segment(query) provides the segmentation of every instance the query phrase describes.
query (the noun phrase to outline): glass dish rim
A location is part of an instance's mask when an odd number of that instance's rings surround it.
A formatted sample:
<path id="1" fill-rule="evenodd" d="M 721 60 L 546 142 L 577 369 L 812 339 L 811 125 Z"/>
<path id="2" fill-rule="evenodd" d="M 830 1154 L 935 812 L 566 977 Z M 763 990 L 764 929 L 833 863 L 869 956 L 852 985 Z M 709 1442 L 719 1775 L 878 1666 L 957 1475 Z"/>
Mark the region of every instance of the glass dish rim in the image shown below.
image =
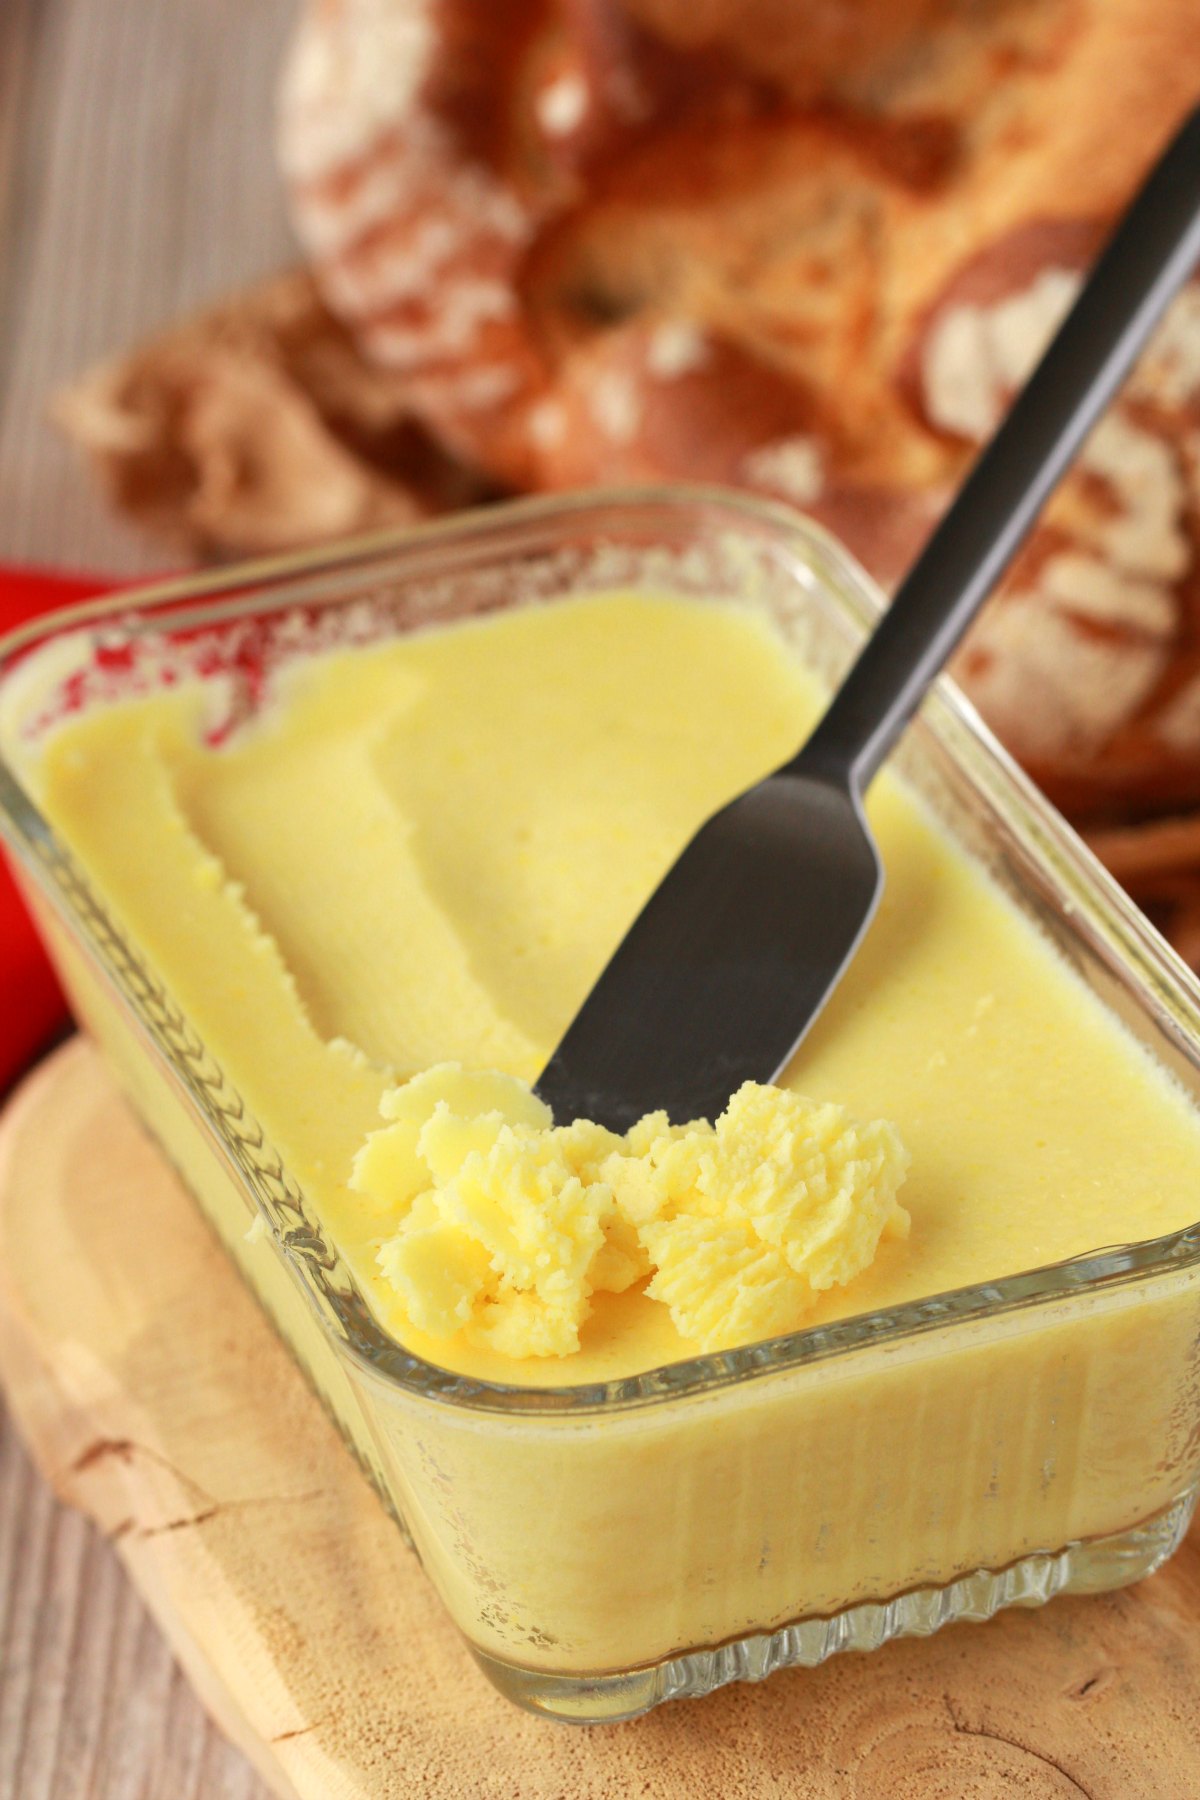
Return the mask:
<path id="1" fill-rule="evenodd" d="M 706 1353 L 609 1381 L 547 1387 L 467 1377 L 414 1354 L 376 1323 L 364 1300 L 347 1309 L 336 1289 L 313 1281 L 312 1245 L 287 1244 L 241 1168 L 238 1177 L 336 1353 L 352 1359 L 373 1382 L 428 1400 L 491 1415 L 573 1417 L 624 1411 L 724 1389 L 750 1377 L 793 1371 L 867 1349 L 883 1349 L 944 1326 L 973 1323 L 1187 1270 L 1200 1264 L 1200 1221 L 1169 1234 L 1101 1249 L 1008 1276 L 817 1325 L 731 1350 Z M 0 684 L 33 647 L 86 627 L 127 626 L 141 615 L 163 616 L 172 628 L 185 629 L 304 603 L 278 588 L 304 577 L 365 570 L 389 558 L 391 575 L 403 579 L 403 561 L 496 539 L 498 551 L 515 529 L 576 523 L 613 511 L 721 513 L 791 548 L 829 589 L 828 598 L 860 632 L 869 628 L 886 602 L 882 592 L 848 550 L 825 528 L 794 509 L 717 485 L 621 485 L 495 503 L 417 525 L 392 528 L 308 549 L 122 587 L 37 617 L 0 636 Z M 1050 865 L 1057 887 L 1069 889 L 1074 919 L 1100 939 L 1144 1010 L 1165 1006 L 1174 1034 L 1200 1051 L 1200 983 L 994 737 L 949 678 L 941 678 L 924 706 L 923 714 L 974 788 Z M 44 892 L 51 878 L 46 864 L 28 854 L 35 836 L 62 855 L 65 849 L 8 761 L 0 753 L 0 837 Z M 211 1133 L 214 1123 L 189 1091 L 189 1103 Z M 72 917 L 62 891 L 48 896 Z M 139 1015 L 138 1026 L 154 1040 L 153 1027 Z M 89 946 L 89 957 L 104 968 L 100 952 Z M 327 1247 L 310 1222 L 318 1251 Z"/>

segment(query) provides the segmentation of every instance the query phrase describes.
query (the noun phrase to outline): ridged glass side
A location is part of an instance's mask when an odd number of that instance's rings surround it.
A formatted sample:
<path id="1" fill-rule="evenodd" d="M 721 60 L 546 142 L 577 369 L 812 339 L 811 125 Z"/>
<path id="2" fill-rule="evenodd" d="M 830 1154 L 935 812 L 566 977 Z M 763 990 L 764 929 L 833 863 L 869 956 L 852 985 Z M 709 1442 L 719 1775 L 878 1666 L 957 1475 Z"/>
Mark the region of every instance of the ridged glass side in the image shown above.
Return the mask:
<path id="1" fill-rule="evenodd" d="M 612 1723 L 635 1717 L 668 1700 L 703 1697 L 728 1683 L 760 1681 L 785 1668 L 815 1668 L 838 1652 L 875 1650 L 895 1638 L 928 1636 L 952 1623 L 986 1621 L 1005 1608 L 1038 1606 L 1063 1593 L 1099 1593 L 1132 1584 L 1154 1573 L 1179 1547 L 1192 1521 L 1200 1488 L 1192 1487 L 1170 1506 L 1136 1528 L 1048 1554 L 1034 1554 L 999 1571 L 978 1570 L 942 1586 L 917 1588 L 885 1602 L 864 1602 L 830 1617 L 802 1620 L 770 1634 L 752 1634 L 736 1642 L 663 1661 L 653 1667 L 591 1678 L 559 1679 L 515 1668 L 475 1652 L 477 1660 L 499 1691 L 529 1711 L 580 1724 Z"/>

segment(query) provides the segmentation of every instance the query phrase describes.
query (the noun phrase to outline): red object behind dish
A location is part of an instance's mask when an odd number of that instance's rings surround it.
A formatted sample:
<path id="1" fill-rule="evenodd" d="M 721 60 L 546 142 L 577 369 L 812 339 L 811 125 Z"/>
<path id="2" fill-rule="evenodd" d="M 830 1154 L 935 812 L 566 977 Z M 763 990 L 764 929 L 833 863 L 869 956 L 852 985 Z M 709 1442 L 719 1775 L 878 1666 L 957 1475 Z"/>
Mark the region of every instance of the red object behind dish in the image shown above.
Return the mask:
<path id="1" fill-rule="evenodd" d="M 8 869 L 0 864 L 0 1094 L 4 1091 L 49 1042 L 66 1017 L 66 1005 Z M 0 635 L 28 619 L 109 590 L 111 585 L 93 577 L 52 575 L 27 569 L 0 569 Z"/>

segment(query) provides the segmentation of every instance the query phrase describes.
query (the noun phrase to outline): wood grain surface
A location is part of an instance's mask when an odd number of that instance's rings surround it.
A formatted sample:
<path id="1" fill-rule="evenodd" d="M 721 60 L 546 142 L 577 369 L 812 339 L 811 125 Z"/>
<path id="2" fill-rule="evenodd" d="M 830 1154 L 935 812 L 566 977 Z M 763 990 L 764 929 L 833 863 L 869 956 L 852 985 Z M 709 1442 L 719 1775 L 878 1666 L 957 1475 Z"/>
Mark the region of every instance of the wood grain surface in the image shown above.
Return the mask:
<path id="1" fill-rule="evenodd" d="M 75 1042 L 34 1077 L 0 1125 L 0 1362 L 24 1429 L 57 1488 L 101 1523 L 216 1713 L 254 1753 L 276 1791 L 300 1800 L 686 1800 L 1005 1800 L 1009 1795 L 1051 1800 L 1194 1800 L 1200 1786 L 1200 1530 L 1156 1577 L 1121 1592 L 1005 1614 L 986 1626 L 954 1626 L 935 1636 L 673 1705 L 623 1726 L 580 1730 L 529 1717 L 498 1698 L 474 1667 L 418 1566 L 242 1281 L 84 1043 Z M 101 1610 L 72 1601 L 56 1619 L 53 1588 L 44 1603 L 48 1629 L 78 1637 L 83 1664 L 101 1672 L 111 1656 Z M 80 1785 L 75 1792 L 244 1793 L 213 1761 L 145 1790 Z M 170 1754 L 172 1684 L 155 1674 L 141 1700 L 164 1754 Z M 97 1780 L 118 1778 L 115 1720 L 99 1753 Z M 35 1587 L 42 1540 L 35 1533 L 17 1553 Z M 62 1553 L 65 1589 L 80 1592 L 70 1554 Z"/>
<path id="2" fill-rule="evenodd" d="M 81 369 L 219 294 L 293 258 L 271 156 L 272 98 L 280 56 L 296 0 L 0 0 L 0 559 L 129 572 L 161 565 L 141 542 L 106 512 L 76 453 L 61 441 L 47 420 L 47 404 L 55 389 Z"/>
<path id="3" fill-rule="evenodd" d="M 271 157 L 271 92 L 295 0 L 0 0 L 0 559 L 119 574 L 161 566 L 151 550 L 107 514 L 75 452 L 61 442 L 46 418 L 50 395 L 81 368 L 213 296 L 292 258 Z M 107 1544 L 81 1515 L 60 1505 L 28 1461 L 0 1401 L 0 1800 L 260 1800 L 267 1790 L 210 1724 Z"/>

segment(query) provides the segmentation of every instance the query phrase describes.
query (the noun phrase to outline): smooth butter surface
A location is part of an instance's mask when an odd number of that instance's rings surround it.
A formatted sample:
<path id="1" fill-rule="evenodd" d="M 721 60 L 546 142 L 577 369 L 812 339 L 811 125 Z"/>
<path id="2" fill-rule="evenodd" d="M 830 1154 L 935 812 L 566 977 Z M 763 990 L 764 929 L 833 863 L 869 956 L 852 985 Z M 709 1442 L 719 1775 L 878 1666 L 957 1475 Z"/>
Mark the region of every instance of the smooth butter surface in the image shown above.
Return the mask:
<path id="1" fill-rule="evenodd" d="M 317 1204 L 385 1321 L 430 1359 L 495 1379 L 572 1383 L 627 1372 L 690 1353 L 665 1311 L 636 1289 L 599 1295 L 575 1356 L 519 1363 L 486 1345 L 414 1332 L 375 1262 L 396 1224 L 348 1186 L 353 1161 L 393 1080 L 446 1059 L 532 1079 L 638 906 L 703 816 L 791 752 L 818 706 L 814 687 L 764 623 L 743 610 L 634 595 L 563 601 L 293 668 L 274 706 L 223 750 L 203 747 L 200 694 L 181 690 L 93 714 L 51 739 L 38 776 L 45 809 L 166 980 Z M 884 1241 L 870 1269 L 819 1300 L 808 1321 L 871 1309 L 1182 1226 L 1196 1217 L 1200 1130 L 1183 1099 L 1115 1028 L 1014 911 L 886 779 L 870 804 L 889 875 L 881 911 L 849 975 L 788 1074 L 794 1090 L 897 1125 L 913 1161 L 902 1199 L 913 1220 L 910 1239 Z"/>

